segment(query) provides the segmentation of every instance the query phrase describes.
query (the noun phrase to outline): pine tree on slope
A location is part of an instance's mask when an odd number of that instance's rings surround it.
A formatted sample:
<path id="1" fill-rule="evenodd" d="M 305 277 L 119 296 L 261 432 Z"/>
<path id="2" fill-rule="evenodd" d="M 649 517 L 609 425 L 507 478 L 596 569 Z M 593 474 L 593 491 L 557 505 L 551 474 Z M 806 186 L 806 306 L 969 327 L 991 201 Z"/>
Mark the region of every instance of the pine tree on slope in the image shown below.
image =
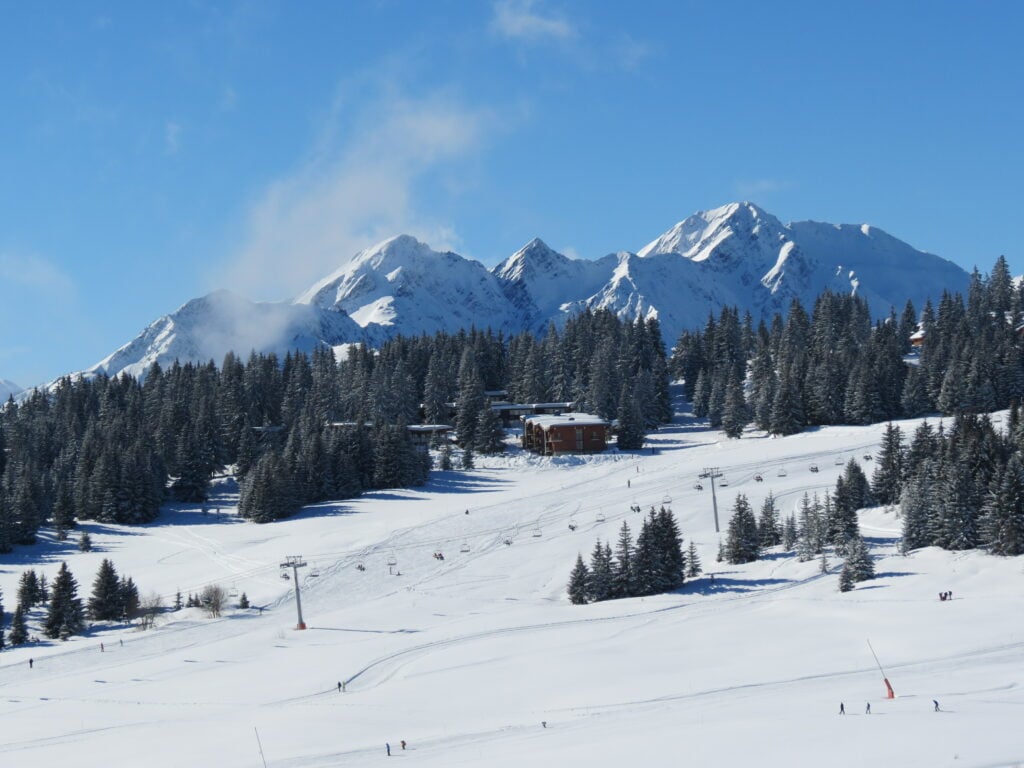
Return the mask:
<path id="1" fill-rule="evenodd" d="M 582 555 L 578 554 L 576 563 L 570 575 L 568 587 L 568 595 L 571 603 L 579 605 L 587 603 L 590 590 L 590 572 L 583 560 Z"/>
<path id="2" fill-rule="evenodd" d="M 48 637 L 66 639 L 72 635 L 81 633 L 84 628 L 84 612 L 81 600 L 77 594 L 77 583 L 68 568 L 66 562 L 63 561 L 52 586 L 48 613 L 44 623 L 44 634 Z"/>

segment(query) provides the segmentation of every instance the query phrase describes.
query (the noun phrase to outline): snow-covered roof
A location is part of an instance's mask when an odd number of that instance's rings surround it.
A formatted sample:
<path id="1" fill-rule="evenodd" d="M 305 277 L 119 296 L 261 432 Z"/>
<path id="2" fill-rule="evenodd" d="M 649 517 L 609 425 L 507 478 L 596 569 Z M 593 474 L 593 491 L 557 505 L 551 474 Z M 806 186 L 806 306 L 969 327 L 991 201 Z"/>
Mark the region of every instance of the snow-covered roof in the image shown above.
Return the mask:
<path id="1" fill-rule="evenodd" d="M 572 412 L 559 415 L 541 415 L 532 417 L 526 420 L 528 424 L 536 425 L 546 429 L 556 426 L 564 426 L 568 425 L 577 426 L 609 426 L 609 422 L 595 415 L 583 413 Z"/>

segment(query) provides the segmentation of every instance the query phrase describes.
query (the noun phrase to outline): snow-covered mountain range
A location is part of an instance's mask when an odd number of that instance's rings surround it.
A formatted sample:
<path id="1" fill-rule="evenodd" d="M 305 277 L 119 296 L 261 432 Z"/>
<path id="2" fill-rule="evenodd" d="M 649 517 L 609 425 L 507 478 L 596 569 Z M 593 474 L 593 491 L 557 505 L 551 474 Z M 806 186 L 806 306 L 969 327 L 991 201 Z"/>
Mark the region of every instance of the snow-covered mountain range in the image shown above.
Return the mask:
<path id="1" fill-rule="evenodd" d="M 22 391 L 22 388 L 13 382 L 5 379 L 0 379 L 0 403 L 7 400 L 12 395 L 16 395 Z"/>
<path id="2" fill-rule="evenodd" d="M 223 290 L 189 302 L 175 312 L 158 319 L 133 340 L 93 367 L 89 372 L 142 374 L 152 362 L 220 360 L 226 352 L 309 350 L 319 344 L 378 343 L 390 337 L 477 327 L 510 333 L 542 329 L 588 307 L 609 309 L 624 318 L 657 316 L 669 346 L 684 329 L 699 327 L 724 304 L 750 311 L 756 319 L 785 311 L 794 297 L 809 307 L 824 288 L 865 296 L 877 318 L 902 309 L 908 297 L 920 309 L 929 297 L 937 299 L 944 290 L 965 291 L 969 274 L 952 262 L 919 250 L 869 225 L 836 225 L 809 221 L 786 224 L 757 206 L 744 201 L 693 214 L 636 252 L 613 253 L 596 260 L 571 259 L 535 239 L 492 269 L 452 252 L 438 252 L 407 234 L 391 238 L 346 260 L 344 265 L 290 302 L 256 303 Z"/>

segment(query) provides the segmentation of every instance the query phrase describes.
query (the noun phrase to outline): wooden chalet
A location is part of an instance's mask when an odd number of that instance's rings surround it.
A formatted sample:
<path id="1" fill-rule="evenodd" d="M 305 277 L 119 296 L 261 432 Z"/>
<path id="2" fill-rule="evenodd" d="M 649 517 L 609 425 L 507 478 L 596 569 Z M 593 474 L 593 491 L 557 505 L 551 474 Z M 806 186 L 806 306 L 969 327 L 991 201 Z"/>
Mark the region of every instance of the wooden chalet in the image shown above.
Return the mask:
<path id="1" fill-rule="evenodd" d="M 559 415 L 536 415 L 525 419 L 521 445 L 526 449 L 544 455 L 603 452 L 607 447 L 611 426 L 609 422 L 591 414 L 569 412 Z"/>

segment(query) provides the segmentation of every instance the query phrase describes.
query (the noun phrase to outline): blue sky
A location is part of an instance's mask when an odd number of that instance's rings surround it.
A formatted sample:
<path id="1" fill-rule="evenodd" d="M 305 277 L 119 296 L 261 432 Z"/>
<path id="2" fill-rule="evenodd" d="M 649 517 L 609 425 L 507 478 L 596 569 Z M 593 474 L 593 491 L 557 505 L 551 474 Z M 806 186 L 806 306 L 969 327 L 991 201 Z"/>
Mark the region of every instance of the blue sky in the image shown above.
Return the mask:
<path id="1" fill-rule="evenodd" d="M 0 50 L 0 376 L 28 386 L 95 363 L 160 315 L 213 288 L 230 287 L 254 299 L 287 299 L 372 242 L 403 231 L 493 265 L 536 235 L 567 254 L 593 259 L 614 250 L 636 250 L 690 213 L 744 198 L 782 218 L 874 224 L 920 248 L 986 271 L 1000 253 L 1024 273 L 1019 231 L 1024 127 L 1024 5 L 1015 2 L 757 3 L 532 0 L 217 3 L 196 1 L 165 3 L 3 3 Z"/>

